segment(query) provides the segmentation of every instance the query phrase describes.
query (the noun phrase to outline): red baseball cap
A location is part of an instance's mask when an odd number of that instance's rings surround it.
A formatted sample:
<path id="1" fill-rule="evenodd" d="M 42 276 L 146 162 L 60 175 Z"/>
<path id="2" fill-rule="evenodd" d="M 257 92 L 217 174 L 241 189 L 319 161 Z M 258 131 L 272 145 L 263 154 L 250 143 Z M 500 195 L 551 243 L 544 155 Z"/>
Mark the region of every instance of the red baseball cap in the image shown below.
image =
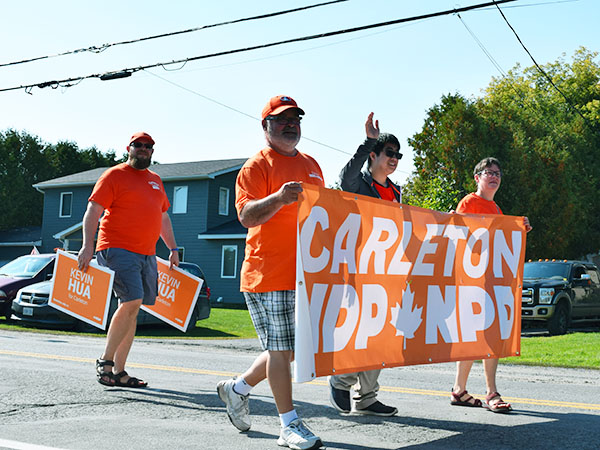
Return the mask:
<path id="1" fill-rule="evenodd" d="M 150 142 L 151 144 L 155 144 L 155 142 L 149 134 L 145 132 L 138 132 L 134 134 L 133 135 L 130 140 L 130 144 L 138 140 L 142 140 Z"/>
<path id="2" fill-rule="evenodd" d="M 264 119 L 270 115 L 278 115 L 284 111 L 291 108 L 295 108 L 299 110 L 299 114 L 305 115 L 305 112 L 300 108 L 299 108 L 295 100 L 288 96 L 282 95 L 272 97 L 263 109 L 262 114 L 262 119 Z"/>

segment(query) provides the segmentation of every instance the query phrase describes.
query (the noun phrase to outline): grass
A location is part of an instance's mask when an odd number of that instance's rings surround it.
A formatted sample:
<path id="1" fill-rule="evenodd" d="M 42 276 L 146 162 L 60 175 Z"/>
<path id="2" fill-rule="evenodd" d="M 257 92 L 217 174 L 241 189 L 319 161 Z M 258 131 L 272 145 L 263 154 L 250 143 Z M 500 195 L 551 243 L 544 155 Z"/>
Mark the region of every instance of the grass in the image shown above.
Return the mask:
<path id="1" fill-rule="evenodd" d="M 527 337 L 521 338 L 521 356 L 500 359 L 502 363 L 537 366 L 580 368 L 600 370 L 600 332 L 574 332 L 560 336 L 547 336 Z M 185 334 L 169 326 L 145 326 L 139 327 L 135 336 L 146 338 L 194 339 L 233 339 L 256 338 L 256 334 L 247 309 L 238 309 L 213 308 L 209 319 L 197 322 L 196 328 L 190 334 Z M 81 335 L 82 333 L 24 327 L 8 323 L 0 318 L 0 330 L 24 330 L 32 332 Z M 103 337 L 106 333 L 89 334 Z"/>
<path id="2" fill-rule="evenodd" d="M 210 318 L 197 322 L 195 329 L 189 333 L 184 333 L 168 325 L 160 326 L 138 326 L 136 333 L 136 337 L 149 338 L 201 339 L 235 339 L 256 338 L 256 334 L 248 312 L 244 309 L 212 308 Z M 69 330 L 58 330 L 49 328 L 27 327 L 7 322 L 4 318 L 0 318 L 0 330 L 10 330 L 43 333 L 79 335 L 104 336 L 106 333 L 99 330 L 98 333 L 81 333 Z"/>
<path id="3" fill-rule="evenodd" d="M 600 370 L 600 332 L 576 332 L 558 336 L 544 336 L 521 338 L 521 356 L 501 359 L 501 362 L 524 365 L 593 369 Z"/>

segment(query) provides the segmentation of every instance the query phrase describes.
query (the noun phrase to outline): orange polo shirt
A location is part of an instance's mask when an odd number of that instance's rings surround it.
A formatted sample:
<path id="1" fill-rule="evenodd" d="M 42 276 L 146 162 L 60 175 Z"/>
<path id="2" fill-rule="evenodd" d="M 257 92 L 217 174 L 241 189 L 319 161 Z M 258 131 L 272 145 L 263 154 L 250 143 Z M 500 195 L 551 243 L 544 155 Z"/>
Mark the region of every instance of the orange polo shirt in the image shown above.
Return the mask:
<path id="1" fill-rule="evenodd" d="M 157 174 L 147 169 L 143 170 L 134 169 L 126 163 L 122 163 L 105 171 L 97 182 L 89 199 L 101 205 L 105 211 L 100 223 L 96 251 L 108 248 L 121 248 L 133 252 L 146 255 L 154 255 L 162 227 L 162 213 L 167 211 L 170 205 L 161 180 Z"/>
<path id="2" fill-rule="evenodd" d="M 245 292 L 268 292 L 295 289 L 296 265 L 296 238 L 297 204 L 293 203 L 283 207 L 269 220 L 264 224 L 249 228 L 246 240 L 245 258 L 242 265 L 240 291 Z M 265 148 L 247 161 L 239 172 L 236 183 L 236 208 L 239 214 L 248 201 L 262 199 L 279 190 L 284 183 L 293 181 L 316 185 L 324 187 L 323 174 L 317 162 L 309 156 L 299 152 L 294 156 L 284 156 L 269 148 Z"/>

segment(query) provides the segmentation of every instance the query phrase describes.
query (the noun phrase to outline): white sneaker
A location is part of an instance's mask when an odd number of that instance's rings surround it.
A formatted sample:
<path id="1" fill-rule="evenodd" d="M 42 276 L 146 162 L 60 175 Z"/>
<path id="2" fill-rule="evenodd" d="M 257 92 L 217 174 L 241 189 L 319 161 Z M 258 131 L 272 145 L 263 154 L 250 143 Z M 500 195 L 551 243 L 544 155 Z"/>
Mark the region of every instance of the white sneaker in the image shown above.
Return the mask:
<path id="1" fill-rule="evenodd" d="M 228 416 L 233 425 L 241 431 L 246 431 L 250 429 L 251 425 L 251 421 L 249 415 L 249 395 L 241 395 L 232 390 L 235 383 L 235 378 L 232 379 L 220 381 L 217 386 L 217 392 L 222 401 L 226 404 Z"/>
<path id="2" fill-rule="evenodd" d="M 277 441 L 277 445 L 288 447 L 295 450 L 300 450 L 317 449 L 323 446 L 322 442 L 319 437 L 315 436 L 303 423 L 299 418 L 294 420 L 286 427 L 281 430 L 280 436 Z"/>

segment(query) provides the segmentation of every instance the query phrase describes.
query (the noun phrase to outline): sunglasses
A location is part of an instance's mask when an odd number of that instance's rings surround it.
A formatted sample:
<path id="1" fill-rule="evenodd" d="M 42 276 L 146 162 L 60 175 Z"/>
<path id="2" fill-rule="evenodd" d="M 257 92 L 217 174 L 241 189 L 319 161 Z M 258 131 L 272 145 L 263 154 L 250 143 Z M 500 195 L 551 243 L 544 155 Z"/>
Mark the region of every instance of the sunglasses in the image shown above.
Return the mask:
<path id="1" fill-rule="evenodd" d="M 296 117 L 288 118 L 277 116 L 269 116 L 264 119 L 266 120 L 273 121 L 279 125 L 286 125 L 290 124 L 295 125 L 299 125 L 301 122 L 302 117 Z"/>
<path id="2" fill-rule="evenodd" d="M 395 158 L 398 160 L 400 160 L 401 159 L 403 155 L 400 152 L 394 151 L 390 149 L 386 149 L 385 151 L 385 155 L 390 158 Z"/>
<path id="3" fill-rule="evenodd" d="M 147 149 L 153 149 L 153 144 L 147 143 L 136 142 L 138 141 L 134 142 L 133 141 L 130 145 L 137 149 L 143 147 Z"/>

